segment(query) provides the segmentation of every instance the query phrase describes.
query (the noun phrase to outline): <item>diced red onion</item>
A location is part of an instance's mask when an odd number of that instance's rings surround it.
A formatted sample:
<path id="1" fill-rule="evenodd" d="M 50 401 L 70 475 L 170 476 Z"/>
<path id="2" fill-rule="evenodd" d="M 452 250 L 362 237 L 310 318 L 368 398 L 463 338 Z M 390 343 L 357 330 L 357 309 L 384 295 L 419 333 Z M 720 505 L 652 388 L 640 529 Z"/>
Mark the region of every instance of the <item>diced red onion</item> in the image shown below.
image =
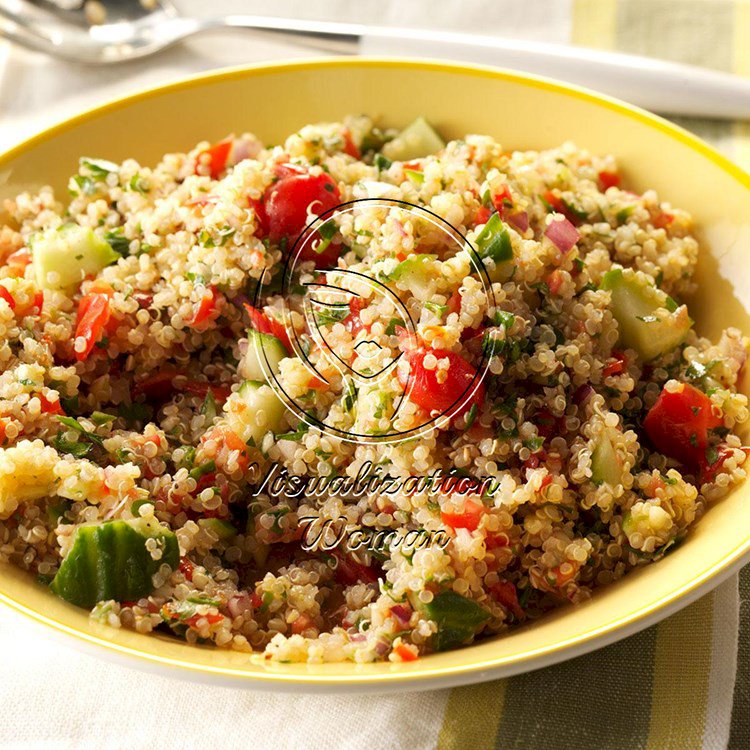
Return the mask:
<path id="1" fill-rule="evenodd" d="M 564 218 L 560 218 L 552 221 L 547 227 L 545 234 L 562 253 L 566 253 L 571 250 L 580 238 L 580 234 L 574 225 L 568 220 Z"/>
<path id="2" fill-rule="evenodd" d="M 518 229 L 522 232 L 525 232 L 529 226 L 529 222 L 528 215 L 526 211 L 522 211 L 512 215 L 508 217 L 508 222 L 514 225 Z"/>
<path id="3" fill-rule="evenodd" d="M 382 656 L 386 654 L 390 650 L 391 646 L 390 642 L 383 640 L 378 640 L 375 645 L 374 650 L 377 655 Z"/>
<path id="4" fill-rule="evenodd" d="M 236 617 L 251 609 L 252 607 L 252 601 L 248 592 L 242 591 L 228 600 L 227 605 L 227 610 L 232 618 Z"/>
<path id="5" fill-rule="evenodd" d="M 409 627 L 411 616 L 411 611 L 406 607 L 402 605 L 396 605 L 390 608 L 391 615 L 396 619 L 399 625 L 403 628 Z"/>
<path id="6" fill-rule="evenodd" d="M 585 384 L 578 388 L 574 394 L 572 399 L 575 405 L 579 405 L 583 403 L 594 394 L 594 389 L 591 385 Z"/>
<path id="7" fill-rule="evenodd" d="M 360 643 L 366 641 L 367 636 L 363 633 L 354 633 L 349 635 L 349 641 L 356 643 Z"/>
<path id="8" fill-rule="evenodd" d="M 244 139 L 235 139 L 233 145 L 231 160 L 235 165 L 250 157 L 250 150 L 248 141 Z"/>

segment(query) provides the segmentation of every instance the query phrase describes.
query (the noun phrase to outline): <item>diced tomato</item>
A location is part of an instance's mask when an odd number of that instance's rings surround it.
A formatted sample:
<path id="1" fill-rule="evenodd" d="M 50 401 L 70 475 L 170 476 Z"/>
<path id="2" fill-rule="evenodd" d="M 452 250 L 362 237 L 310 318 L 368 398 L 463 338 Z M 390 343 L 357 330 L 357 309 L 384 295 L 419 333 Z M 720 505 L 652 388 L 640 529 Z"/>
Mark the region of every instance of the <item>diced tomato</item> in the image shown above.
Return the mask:
<path id="1" fill-rule="evenodd" d="M 537 431 L 540 436 L 547 438 L 549 438 L 556 429 L 557 419 L 546 409 L 540 409 L 535 415 L 533 420 L 537 427 Z"/>
<path id="2" fill-rule="evenodd" d="M 249 315 L 252 328 L 260 333 L 266 333 L 274 336 L 280 340 L 289 353 L 293 350 L 287 331 L 282 323 L 247 303 L 244 306 Z"/>
<path id="3" fill-rule="evenodd" d="M 256 215 L 257 221 L 257 228 L 255 234 L 258 238 L 262 239 L 268 236 L 269 228 L 267 216 L 264 203 L 262 199 L 249 199 L 249 204 L 253 209 Z"/>
<path id="4" fill-rule="evenodd" d="M 262 607 L 262 598 L 257 592 L 253 592 L 250 598 L 253 609 L 257 610 Z"/>
<path id="5" fill-rule="evenodd" d="M 519 602 L 516 587 L 512 582 L 506 581 L 500 581 L 488 587 L 493 598 L 500 604 L 512 612 L 517 619 L 521 620 L 525 618 L 525 613 Z"/>
<path id="6" fill-rule="evenodd" d="M 580 225 L 581 221 L 579 217 L 574 214 L 565 204 L 562 198 L 549 189 L 543 196 L 545 201 L 550 207 L 554 211 L 563 215 L 575 226 Z"/>
<path id="7" fill-rule="evenodd" d="M 506 533 L 488 534 L 485 539 L 485 545 L 488 550 L 510 546 L 510 540 Z"/>
<path id="8" fill-rule="evenodd" d="M 481 206 L 478 210 L 475 219 L 475 224 L 478 225 L 486 224 L 492 214 L 492 210 L 485 206 Z"/>
<path id="9" fill-rule="evenodd" d="M 644 421 L 644 428 L 651 442 L 657 450 L 675 459 L 692 468 L 698 468 L 705 459 L 705 452 L 708 442 L 708 431 L 723 425 L 723 420 L 714 412 L 714 407 L 709 397 L 691 385 L 681 383 L 678 391 L 662 390 L 656 402 L 649 411 Z"/>
<path id="10" fill-rule="evenodd" d="M 343 150 L 342 148 L 343 152 L 355 159 L 360 159 L 361 155 L 359 150 L 353 140 L 350 132 L 347 128 L 343 134 L 345 144 Z"/>
<path id="11" fill-rule="evenodd" d="M 338 583 L 347 586 L 354 585 L 358 583 L 376 583 L 379 578 L 378 571 L 372 567 L 361 564 L 349 556 L 334 551 L 333 555 L 339 561 L 335 571 L 335 578 Z"/>
<path id="12" fill-rule="evenodd" d="M 464 503 L 464 508 L 462 513 L 441 511 L 441 521 L 446 525 L 454 529 L 463 528 L 472 531 L 476 530 L 487 511 L 483 505 L 470 499 L 466 499 Z"/>
<path id="13" fill-rule="evenodd" d="M 398 655 L 403 662 L 409 662 L 414 661 L 418 659 L 418 655 L 413 652 L 406 644 L 401 643 L 392 650 Z"/>
<path id="14" fill-rule="evenodd" d="M 540 493 L 553 482 L 552 477 L 549 473 L 542 478 L 539 489 Z"/>
<path id="15" fill-rule="evenodd" d="M 450 315 L 452 313 L 459 313 L 461 308 L 462 300 L 459 290 L 457 290 L 452 293 L 447 302 L 447 307 L 446 314 Z"/>
<path id="16" fill-rule="evenodd" d="M 31 253 L 28 248 L 22 248 L 9 255 L 6 261 L 7 265 L 19 266 L 24 268 L 31 262 L 32 258 Z"/>
<path id="17" fill-rule="evenodd" d="M 553 295 L 557 295 L 561 289 L 564 279 L 562 272 L 558 269 L 556 269 L 547 276 L 546 282 L 550 292 Z"/>
<path id="18" fill-rule="evenodd" d="M 513 200 L 508 186 L 506 183 L 500 192 L 492 196 L 492 202 L 498 214 L 502 217 L 505 210 L 513 207 Z"/>
<path id="19" fill-rule="evenodd" d="M 193 627 L 197 626 L 198 622 L 203 619 L 207 621 L 209 625 L 217 624 L 225 619 L 223 615 L 216 613 L 209 613 L 205 614 L 196 614 L 184 621 L 189 627 Z"/>
<path id="20" fill-rule="evenodd" d="M 144 380 L 135 383 L 132 391 L 136 394 L 143 394 L 150 400 L 158 401 L 169 397 L 174 390 L 173 381 L 179 374 L 175 369 L 167 367 L 158 371 Z"/>
<path id="21" fill-rule="evenodd" d="M 268 234 L 272 241 L 277 242 L 286 237 L 290 245 L 295 242 L 308 223 L 308 208 L 319 216 L 337 206 L 341 201 L 338 186 L 331 176 L 326 173 L 316 175 L 293 173 L 283 177 L 266 189 L 264 204 L 268 227 Z M 341 248 L 337 243 L 331 243 L 322 253 L 317 253 L 313 247 L 316 241 L 308 239 L 300 256 L 304 260 L 313 260 L 318 268 L 332 265 L 340 254 Z"/>
<path id="22" fill-rule="evenodd" d="M 674 215 L 668 212 L 663 211 L 653 218 L 653 226 L 656 228 L 667 228 L 673 223 L 674 219 Z"/>
<path id="23" fill-rule="evenodd" d="M 206 397 L 209 391 L 217 401 L 224 401 L 229 397 L 231 390 L 231 386 L 222 386 L 212 385 L 206 382 L 200 381 L 188 381 L 184 387 L 185 391 L 194 395 Z"/>
<path id="24" fill-rule="evenodd" d="M 308 615 L 300 614 L 298 618 L 292 623 L 291 628 L 293 634 L 302 634 L 306 630 L 314 626 L 314 621 Z"/>
<path id="25" fill-rule="evenodd" d="M 600 171 L 598 174 L 599 180 L 604 190 L 606 190 L 611 187 L 618 187 L 620 184 L 620 177 L 617 173 L 606 171 Z"/>
<path id="26" fill-rule="evenodd" d="M 188 581 L 192 581 L 195 566 L 186 556 L 180 557 L 179 568 L 180 571 Z"/>
<path id="27" fill-rule="evenodd" d="M 712 482 L 722 468 L 727 459 L 733 455 L 733 449 L 726 445 L 720 445 L 717 449 L 717 460 L 709 465 L 704 453 L 703 463 L 701 470 L 700 479 L 702 483 Z M 746 447 L 741 448 L 747 458 L 750 453 L 750 448 Z"/>
<path id="28" fill-rule="evenodd" d="M 234 140 L 231 136 L 223 140 L 220 141 L 199 153 L 197 159 L 198 163 L 202 163 L 201 157 L 207 154 L 209 157 L 209 166 L 211 179 L 217 180 L 226 167 L 230 155 Z"/>
<path id="29" fill-rule="evenodd" d="M 219 313 L 219 303 L 221 296 L 214 287 L 208 287 L 205 291 L 197 307 L 193 318 L 189 323 L 190 327 L 197 329 L 203 328 L 218 317 Z"/>
<path id="30" fill-rule="evenodd" d="M 78 361 L 84 361 L 91 353 L 94 347 L 101 339 L 110 320 L 110 301 L 113 291 L 102 286 L 98 286 L 99 291 L 92 291 L 82 297 L 79 303 L 77 323 L 75 333 L 75 339 L 83 338 L 86 346 L 81 350 L 75 350 L 75 356 Z"/>
<path id="31" fill-rule="evenodd" d="M 33 306 L 39 314 L 42 311 L 44 302 L 44 294 L 43 290 L 39 290 L 35 293 Z"/>
<path id="32" fill-rule="evenodd" d="M 195 207 L 193 206 L 202 207 L 210 204 L 214 204 L 219 201 L 219 197 L 216 195 L 208 194 L 195 197 L 186 201 L 186 205 L 188 206 Z"/>
<path id="33" fill-rule="evenodd" d="M 10 292 L 5 286 L 0 284 L 0 298 L 4 299 L 8 304 L 11 310 L 14 310 L 16 306 L 16 303 L 14 298 Z"/>
<path id="34" fill-rule="evenodd" d="M 627 360 L 623 352 L 616 350 L 612 350 L 612 358 L 603 369 L 603 376 L 607 377 L 624 372 L 627 366 Z"/>
<path id="35" fill-rule="evenodd" d="M 60 415 L 65 415 L 65 413 L 59 399 L 55 401 L 51 401 L 43 394 L 38 394 L 41 404 L 42 412 L 44 413 Z"/>
<path id="36" fill-rule="evenodd" d="M 229 451 L 237 451 L 239 455 L 238 458 L 238 465 L 243 472 L 247 471 L 250 461 L 250 457 L 248 447 L 242 439 L 234 432 L 227 428 L 217 427 L 203 437 L 205 438 L 210 437 L 215 440 L 221 441 Z"/>
<path id="37" fill-rule="evenodd" d="M 353 297 L 349 303 L 350 312 L 342 322 L 345 328 L 355 337 L 359 331 L 370 328 L 364 325 L 361 319 L 360 314 L 362 310 L 365 306 L 364 301 L 361 297 Z"/>
<path id="38" fill-rule="evenodd" d="M 409 400 L 427 411 L 447 412 L 475 383 L 477 373 L 474 367 L 459 355 L 448 351 L 439 351 L 419 346 L 405 350 L 405 356 L 409 364 L 409 372 L 405 373 L 401 367 L 397 367 L 397 378 L 408 395 Z M 424 358 L 431 353 L 439 360 L 447 358 L 449 362 L 445 380 L 438 382 L 436 369 L 428 370 L 424 365 Z M 475 405 L 481 405 L 485 397 L 484 383 L 480 383 L 467 402 L 450 417 L 460 416 Z"/>

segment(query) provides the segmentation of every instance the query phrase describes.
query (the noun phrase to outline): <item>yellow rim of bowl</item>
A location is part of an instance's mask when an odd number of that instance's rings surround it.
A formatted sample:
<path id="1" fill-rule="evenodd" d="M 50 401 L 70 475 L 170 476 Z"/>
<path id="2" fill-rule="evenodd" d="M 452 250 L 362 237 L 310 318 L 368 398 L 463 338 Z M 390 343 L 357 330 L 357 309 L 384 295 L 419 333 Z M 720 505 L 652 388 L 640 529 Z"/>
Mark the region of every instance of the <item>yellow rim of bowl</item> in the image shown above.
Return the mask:
<path id="1" fill-rule="evenodd" d="M 169 92 L 177 91 L 210 81 L 215 82 L 293 70 L 311 71 L 334 67 L 369 68 L 409 68 L 507 81 L 564 95 L 612 110 L 667 134 L 705 157 L 750 190 L 750 175 L 716 150 L 686 130 L 656 115 L 613 98 L 573 85 L 533 75 L 493 67 L 401 58 L 332 58 L 253 64 L 200 74 L 117 98 L 67 119 L 42 131 L 0 155 L 0 167 L 21 153 L 104 113 Z M 596 628 L 552 645 L 518 652 L 511 655 L 452 666 L 430 667 L 427 659 L 422 668 L 387 672 L 364 675 L 306 675 L 275 672 L 249 672 L 236 668 L 201 665 L 179 659 L 149 654 L 78 630 L 32 609 L 0 591 L 0 600 L 26 616 L 83 641 L 153 665 L 158 664 L 206 676 L 215 675 L 244 682 L 262 682 L 300 686 L 347 685 L 385 685 L 393 683 L 406 683 L 467 675 L 555 655 L 574 646 L 584 646 L 594 640 L 623 628 L 643 622 L 643 627 L 659 612 L 708 583 L 723 571 L 738 565 L 743 557 L 750 554 L 750 534 L 747 539 L 691 581 L 653 603 Z M 472 651 L 470 646 L 462 650 L 468 655 Z"/>

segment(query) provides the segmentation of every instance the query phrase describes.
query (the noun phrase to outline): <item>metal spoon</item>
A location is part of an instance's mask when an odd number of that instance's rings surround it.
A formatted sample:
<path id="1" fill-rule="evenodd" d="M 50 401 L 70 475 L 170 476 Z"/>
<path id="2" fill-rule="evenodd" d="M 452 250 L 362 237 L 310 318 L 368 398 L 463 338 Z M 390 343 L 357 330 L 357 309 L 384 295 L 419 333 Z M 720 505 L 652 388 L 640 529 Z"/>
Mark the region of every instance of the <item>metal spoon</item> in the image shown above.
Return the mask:
<path id="1" fill-rule="evenodd" d="M 123 62 L 151 55 L 197 33 L 229 27 L 243 28 L 293 39 L 309 48 L 336 53 L 448 59 L 502 66 L 553 77 L 586 86 L 659 112 L 736 119 L 750 118 L 750 81 L 737 76 L 676 63 L 585 48 L 513 40 L 455 32 L 377 27 L 346 23 L 239 15 L 202 19 L 182 16 L 169 0 L 106 0 L 104 22 L 89 25 L 84 7 L 64 10 L 49 0 L 0 0 L 0 34 L 22 45 L 70 61 L 94 65 Z"/>

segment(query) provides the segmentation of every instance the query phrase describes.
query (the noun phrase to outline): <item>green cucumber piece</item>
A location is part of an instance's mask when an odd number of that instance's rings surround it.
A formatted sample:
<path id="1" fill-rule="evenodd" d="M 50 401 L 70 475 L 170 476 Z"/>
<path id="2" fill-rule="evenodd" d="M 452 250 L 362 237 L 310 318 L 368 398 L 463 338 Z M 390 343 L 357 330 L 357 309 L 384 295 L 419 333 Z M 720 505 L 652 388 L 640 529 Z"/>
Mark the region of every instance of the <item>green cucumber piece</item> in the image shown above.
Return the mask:
<path id="1" fill-rule="evenodd" d="M 113 250 L 107 242 L 97 236 L 91 228 L 72 224 L 65 224 L 57 228 L 33 235 L 29 240 L 36 280 L 39 286 L 46 289 L 69 290 L 77 287 L 86 276 L 98 274 L 105 267 L 117 261 L 121 256 Z M 48 276 L 52 272 L 58 276 L 54 281 L 49 281 Z"/>
<path id="2" fill-rule="evenodd" d="M 444 148 L 445 143 L 424 118 L 420 116 L 404 129 L 392 140 L 384 145 L 382 149 L 382 154 L 392 161 L 408 161 L 434 154 Z"/>
<path id="3" fill-rule="evenodd" d="M 686 306 L 676 307 L 674 301 L 658 288 L 640 280 L 631 269 L 612 269 L 605 274 L 600 288 L 611 292 L 611 311 L 618 323 L 620 344 L 625 347 L 635 350 L 643 360 L 648 361 L 678 346 L 685 338 L 692 325 Z"/>
<path id="4" fill-rule="evenodd" d="M 229 428 L 237 434 L 246 443 L 251 440 L 257 446 L 268 431 L 275 432 L 280 428 L 286 408 L 274 391 L 268 384 L 258 381 L 246 380 L 227 402 L 227 421 Z M 263 412 L 262 420 L 258 421 L 258 412 Z"/>
<path id="5" fill-rule="evenodd" d="M 477 236 L 476 241 L 478 255 L 482 258 L 490 258 L 497 264 L 513 259 L 513 251 L 508 231 L 498 213 L 493 213 Z"/>
<path id="6" fill-rule="evenodd" d="M 241 363 L 240 370 L 242 376 L 250 380 L 262 382 L 266 380 L 266 371 L 269 366 L 273 374 L 279 373 L 279 363 L 289 355 L 284 345 L 279 338 L 267 333 L 262 333 L 251 329 L 248 333 L 248 346 Z"/>
<path id="7" fill-rule="evenodd" d="M 592 479 L 597 486 L 605 482 L 613 487 L 622 482 L 623 469 L 621 459 L 617 454 L 607 433 L 602 433 L 598 438 L 591 457 L 592 465 Z"/>
<path id="8" fill-rule="evenodd" d="M 443 651 L 455 648 L 467 642 L 490 617 L 489 613 L 473 601 L 453 591 L 445 591 L 434 595 L 432 601 L 426 604 L 421 602 L 415 596 L 412 603 L 429 619 L 435 622 L 437 626 L 437 632 L 433 635 L 431 645 L 435 651 Z"/>
<path id="9" fill-rule="evenodd" d="M 90 609 L 102 600 L 133 601 L 149 595 L 154 589 L 152 577 L 166 563 L 173 571 L 179 566 L 179 549 L 176 535 L 151 517 L 133 519 L 125 521 L 120 520 L 81 526 L 76 530 L 71 549 L 63 561 L 50 587 L 55 594 L 73 604 Z M 162 555 L 159 560 L 154 560 L 146 546 L 146 541 L 151 538 L 158 540 Z"/>
<path id="10" fill-rule="evenodd" d="M 436 259 L 437 255 L 417 253 L 399 263 L 389 275 L 390 280 L 399 282 L 409 290 L 417 299 L 426 299 L 430 296 L 431 288 L 431 283 L 435 276 L 431 262 Z"/>
<path id="11" fill-rule="evenodd" d="M 216 518 L 203 518 L 198 520 L 198 526 L 204 529 L 211 531 L 217 536 L 219 540 L 225 541 L 237 535 L 237 531 L 233 525 L 226 521 Z"/>

